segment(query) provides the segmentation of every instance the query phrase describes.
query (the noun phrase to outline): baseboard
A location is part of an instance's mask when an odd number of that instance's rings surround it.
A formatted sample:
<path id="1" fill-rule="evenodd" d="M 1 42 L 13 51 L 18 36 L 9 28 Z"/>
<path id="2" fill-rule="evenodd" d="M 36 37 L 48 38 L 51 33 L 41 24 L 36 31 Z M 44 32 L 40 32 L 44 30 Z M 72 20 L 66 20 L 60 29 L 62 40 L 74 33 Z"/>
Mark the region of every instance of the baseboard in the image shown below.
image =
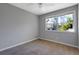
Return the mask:
<path id="1" fill-rule="evenodd" d="M 32 41 L 37 39 L 39 38 L 36 38 L 26 41 L 16 44 L 15 45 L 4 48 L 0 49 L 0 52 L 11 48 L 24 44 Z"/>
<path id="2" fill-rule="evenodd" d="M 78 46 L 73 45 L 66 43 L 59 42 L 54 40 L 44 39 L 45 38 L 40 38 L 40 39 L 49 41 L 54 42 L 65 45 L 72 47 L 79 48 Z"/>
<path id="3" fill-rule="evenodd" d="M 26 41 L 16 44 L 15 45 L 4 48 L 0 49 L 0 52 L 14 47 L 27 43 L 32 41 L 38 39 L 38 38 L 35 38 L 33 39 L 32 39 L 28 41 Z M 78 46 L 76 46 L 69 44 L 60 42 L 53 40 L 46 39 L 42 38 L 40 38 L 39 39 L 45 40 L 58 43 L 61 44 L 62 44 L 73 47 L 78 48 L 79 48 Z"/>

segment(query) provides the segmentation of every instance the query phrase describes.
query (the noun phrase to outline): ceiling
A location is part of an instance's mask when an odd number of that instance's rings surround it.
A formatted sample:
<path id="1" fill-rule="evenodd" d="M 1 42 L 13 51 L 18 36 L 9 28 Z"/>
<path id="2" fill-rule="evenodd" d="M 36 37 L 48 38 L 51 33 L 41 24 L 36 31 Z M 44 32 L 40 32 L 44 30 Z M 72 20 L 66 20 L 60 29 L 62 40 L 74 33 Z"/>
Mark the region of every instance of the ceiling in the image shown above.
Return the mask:
<path id="1" fill-rule="evenodd" d="M 40 3 L 11 3 L 11 5 L 15 6 L 30 12 L 36 15 L 40 15 L 48 13 L 54 11 L 64 8 L 69 7 L 77 4 L 75 3 L 42 3 L 40 6 Z"/>

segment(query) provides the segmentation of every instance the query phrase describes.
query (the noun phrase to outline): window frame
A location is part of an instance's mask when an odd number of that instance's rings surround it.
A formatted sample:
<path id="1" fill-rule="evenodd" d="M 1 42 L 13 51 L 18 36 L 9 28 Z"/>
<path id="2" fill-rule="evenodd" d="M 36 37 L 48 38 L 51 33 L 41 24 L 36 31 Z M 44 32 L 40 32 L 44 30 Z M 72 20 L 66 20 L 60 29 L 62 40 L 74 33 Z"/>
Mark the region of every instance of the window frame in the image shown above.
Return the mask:
<path id="1" fill-rule="evenodd" d="M 52 32 L 62 32 L 57 30 L 47 30 L 47 28 L 46 28 L 46 20 L 47 18 L 52 18 L 52 17 L 59 17 L 59 16 L 64 16 L 64 15 L 73 14 L 73 18 L 74 20 L 73 20 L 73 29 L 74 31 L 72 33 L 75 32 L 76 30 L 75 30 L 75 22 L 76 22 L 76 11 L 75 10 L 70 10 L 71 11 L 63 12 L 63 13 L 59 13 L 59 14 L 52 15 L 45 17 L 45 31 L 52 31 Z M 68 32 L 68 31 L 64 31 L 64 32 Z M 70 31 L 69 32 L 70 32 Z"/>

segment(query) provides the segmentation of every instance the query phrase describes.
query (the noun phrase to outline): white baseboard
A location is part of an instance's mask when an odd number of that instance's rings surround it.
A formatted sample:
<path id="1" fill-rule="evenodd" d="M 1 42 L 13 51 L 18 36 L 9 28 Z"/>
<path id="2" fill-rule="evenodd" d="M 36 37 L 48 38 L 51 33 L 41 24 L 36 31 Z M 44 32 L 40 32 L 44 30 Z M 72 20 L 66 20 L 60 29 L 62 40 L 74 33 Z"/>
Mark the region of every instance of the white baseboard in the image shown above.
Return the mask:
<path id="1" fill-rule="evenodd" d="M 12 46 L 7 47 L 0 49 L 0 52 L 14 47 L 27 43 L 32 41 L 38 39 L 38 38 L 35 38 L 28 41 L 25 41 L 14 45 Z M 69 44 L 60 42 L 53 40 L 46 39 L 42 38 L 39 38 L 40 39 L 49 41 L 58 43 L 62 44 L 73 47 L 78 48 L 79 48 L 78 46 L 76 46 Z"/>
<path id="2" fill-rule="evenodd" d="M 36 38 L 26 41 L 19 43 L 15 44 L 15 45 L 7 47 L 0 49 L 0 52 L 11 48 L 24 44 L 32 41 L 37 39 L 39 38 Z"/>
<path id="3" fill-rule="evenodd" d="M 40 39 L 49 41 L 54 42 L 65 45 L 72 47 L 79 48 L 78 46 L 73 45 L 66 43 L 64 43 L 53 40 L 41 38 Z"/>

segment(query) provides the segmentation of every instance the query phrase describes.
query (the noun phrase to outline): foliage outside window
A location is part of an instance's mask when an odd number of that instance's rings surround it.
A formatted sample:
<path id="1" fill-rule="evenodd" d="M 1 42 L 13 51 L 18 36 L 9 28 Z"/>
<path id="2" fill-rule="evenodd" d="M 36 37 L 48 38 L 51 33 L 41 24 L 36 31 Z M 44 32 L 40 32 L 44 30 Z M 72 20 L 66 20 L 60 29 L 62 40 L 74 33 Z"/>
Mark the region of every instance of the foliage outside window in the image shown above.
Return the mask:
<path id="1" fill-rule="evenodd" d="M 74 31 L 73 27 L 74 17 L 73 19 L 73 14 L 68 14 L 66 15 L 55 17 L 48 18 L 44 21 L 46 21 L 46 30 L 53 30 L 62 31 L 60 32 L 68 31 L 73 32 Z"/>

